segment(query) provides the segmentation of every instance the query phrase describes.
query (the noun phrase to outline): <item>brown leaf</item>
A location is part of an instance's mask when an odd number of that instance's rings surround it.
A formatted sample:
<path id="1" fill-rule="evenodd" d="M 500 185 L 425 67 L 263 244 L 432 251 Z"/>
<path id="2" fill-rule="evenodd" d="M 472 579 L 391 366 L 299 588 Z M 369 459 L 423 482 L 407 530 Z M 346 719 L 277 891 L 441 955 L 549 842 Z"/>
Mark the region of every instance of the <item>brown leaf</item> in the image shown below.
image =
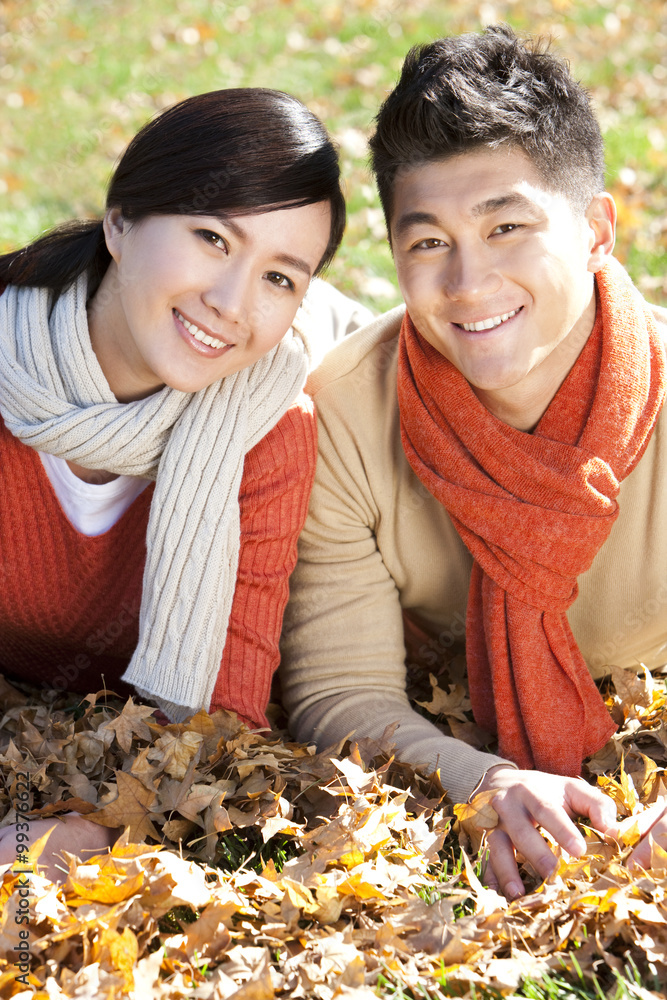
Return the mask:
<path id="1" fill-rule="evenodd" d="M 33 810 L 31 815 L 37 815 L 45 817 L 62 813 L 73 811 L 85 815 L 95 811 L 95 805 L 88 801 L 75 797 L 46 804 L 38 809 Z"/>
<path id="2" fill-rule="evenodd" d="M 466 688 L 461 684 L 455 684 L 447 692 L 439 687 L 437 679 L 434 675 L 430 673 L 430 681 L 432 689 L 431 702 L 416 702 L 432 714 L 456 718 L 463 722 L 468 722 L 465 712 L 471 709 L 471 705 Z"/>
<path id="3" fill-rule="evenodd" d="M 87 816 L 89 820 L 111 828 L 128 827 L 130 839 L 139 843 L 148 836 L 159 841 L 160 837 L 150 818 L 156 803 L 156 794 L 147 789 L 140 781 L 123 771 L 116 771 L 118 794 L 117 798 L 100 810 Z"/>
<path id="4" fill-rule="evenodd" d="M 151 731 L 143 720 L 153 715 L 154 709 L 144 705 L 135 705 L 132 697 L 130 696 L 119 716 L 102 724 L 97 732 L 105 730 L 113 732 L 120 746 L 128 754 L 130 750 L 134 734 L 142 739 L 151 740 Z"/>
<path id="5" fill-rule="evenodd" d="M 647 707 L 651 705 L 653 699 L 654 687 L 653 679 L 649 671 L 642 665 L 640 674 L 633 670 L 620 668 L 616 666 L 610 666 L 611 677 L 624 709 L 624 715 L 636 714 L 636 706 Z"/>
<path id="6" fill-rule="evenodd" d="M 210 757 L 216 750 L 220 741 L 230 740 L 238 734 L 242 724 L 235 713 L 223 709 L 210 714 L 202 710 L 191 718 L 187 725 L 187 729 L 202 736 L 204 745 L 203 754 L 206 758 Z"/>
<path id="7" fill-rule="evenodd" d="M 173 778 L 183 781 L 192 762 L 200 759 L 204 739 L 199 733 L 187 731 L 179 734 L 164 733 L 155 743 L 150 755 L 154 759 L 160 759 L 163 770 Z"/>
<path id="8" fill-rule="evenodd" d="M 223 903 L 215 901 L 208 904 L 195 923 L 188 925 L 187 930 L 184 934 L 169 938 L 165 942 L 166 949 L 175 953 L 184 953 L 188 958 L 192 958 L 196 955 L 201 958 L 210 958 L 220 955 L 229 948 L 232 939 L 227 924 L 231 922 L 232 914 L 236 912 L 237 908 L 233 902 Z"/>

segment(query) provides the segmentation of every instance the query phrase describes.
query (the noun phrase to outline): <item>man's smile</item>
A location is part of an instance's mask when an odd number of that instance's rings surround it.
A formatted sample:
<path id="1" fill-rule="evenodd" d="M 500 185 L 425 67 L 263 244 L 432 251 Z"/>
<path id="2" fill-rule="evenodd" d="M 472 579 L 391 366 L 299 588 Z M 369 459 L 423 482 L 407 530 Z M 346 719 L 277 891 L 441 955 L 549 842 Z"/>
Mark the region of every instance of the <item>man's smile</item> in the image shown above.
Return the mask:
<path id="1" fill-rule="evenodd" d="M 472 323 L 455 323 L 454 325 L 458 326 L 467 332 L 479 332 L 492 329 L 499 326 L 519 313 L 524 308 L 522 306 L 509 312 Z"/>

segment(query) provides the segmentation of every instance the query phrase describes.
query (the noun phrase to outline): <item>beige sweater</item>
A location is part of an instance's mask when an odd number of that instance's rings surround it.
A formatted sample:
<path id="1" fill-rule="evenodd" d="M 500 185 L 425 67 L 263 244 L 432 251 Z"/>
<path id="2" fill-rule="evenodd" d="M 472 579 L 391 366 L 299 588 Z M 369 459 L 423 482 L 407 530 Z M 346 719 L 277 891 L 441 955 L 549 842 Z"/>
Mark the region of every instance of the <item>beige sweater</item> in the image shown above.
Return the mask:
<path id="1" fill-rule="evenodd" d="M 378 738 L 388 724 L 399 722 L 394 739 L 400 758 L 439 771 L 454 801 L 465 800 L 488 768 L 502 760 L 445 735 L 410 707 L 406 694 L 402 609 L 424 621 L 444 649 L 463 632 L 471 558 L 443 507 L 428 492 L 410 468 L 401 445 L 396 389 L 398 336 L 402 314 L 399 307 L 337 345 L 310 378 L 307 388 L 315 400 L 319 418 L 319 459 L 308 519 L 299 544 L 299 563 L 290 583 L 291 594 L 283 631 L 282 691 L 293 731 L 299 740 L 314 740 L 324 748 L 353 733 Z M 580 649 L 596 679 L 608 672 L 608 665 L 660 667 L 667 660 L 667 418 L 664 409 L 644 457 L 620 489 L 620 515 L 589 571 L 579 578 L 580 594 L 567 614 Z"/>

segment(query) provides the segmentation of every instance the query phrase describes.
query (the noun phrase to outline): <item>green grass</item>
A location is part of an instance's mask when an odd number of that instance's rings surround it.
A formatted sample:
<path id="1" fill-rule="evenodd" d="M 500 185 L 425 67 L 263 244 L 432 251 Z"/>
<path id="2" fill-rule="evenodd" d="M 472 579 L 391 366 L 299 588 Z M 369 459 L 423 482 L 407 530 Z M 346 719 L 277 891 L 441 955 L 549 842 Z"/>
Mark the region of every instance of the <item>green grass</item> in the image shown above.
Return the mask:
<path id="1" fill-rule="evenodd" d="M 272 860 L 277 872 L 281 872 L 285 863 L 301 853 L 292 838 L 279 834 L 271 838 L 265 844 L 259 830 L 252 827 L 238 829 L 219 838 L 216 847 L 215 864 L 225 872 L 235 872 L 244 866 L 260 873 L 269 861 Z"/>
<path id="2" fill-rule="evenodd" d="M 576 956 L 570 953 L 567 957 L 573 968 L 572 972 L 545 974 L 539 982 L 527 977 L 513 993 L 499 991 L 471 982 L 469 992 L 461 982 L 448 984 L 448 977 L 444 971 L 434 979 L 437 985 L 421 984 L 417 987 L 410 987 L 388 971 L 378 977 L 377 996 L 394 1000 L 445 1000 L 452 997 L 468 996 L 473 1000 L 499 1000 L 503 997 L 519 997 L 531 1000 L 637 1000 L 646 997 L 646 990 L 654 990 L 656 996 L 663 996 L 661 989 L 663 985 L 652 974 L 642 976 L 632 958 L 628 957 L 624 964 L 623 974 L 606 968 L 604 974 L 585 975 L 577 963 Z"/>
<path id="3" fill-rule="evenodd" d="M 340 143 L 349 201 L 349 225 L 343 248 L 330 273 L 333 282 L 379 311 L 398 302 L 392 262 L 366 162 L 364 142 L 379 102 L 394 82 L 408 47 L 440 35 L 480 28 L 483 19 L 505 20 L 521 31 L 556 34 L 558 48 L 597 100 L 608 147 L 609 186 L 622 203 L 619 254 L 653 300 L 667 302 L 667 236 L 664 225 L 667 155 L 659 125 L 667 113 L 667 82 L 663 74 L 659 32 L 665 15 L 659 0 L 632 0 L 617 6 L 609 0 L 592 5 L 582 0 L 540 0 L 530 6 L 504 0 L 495 3 L 379 0 L 282 0 L 248 0 L 244 3 L 215 0 L 160 0 L 142 6 L 128 0 L 11 0 L 0 5 L 0 108 L 0 250 L 19 245 L 64 218 L 100 214 L 106 182 L 118 154 L 142 123 L 163 107 L 193 93 L 228 86 L 261 85 L 292 91 L 323 117 Z M 618 181 L 621 170 L 634 169 L 638 179 L 630 191 Z"/>

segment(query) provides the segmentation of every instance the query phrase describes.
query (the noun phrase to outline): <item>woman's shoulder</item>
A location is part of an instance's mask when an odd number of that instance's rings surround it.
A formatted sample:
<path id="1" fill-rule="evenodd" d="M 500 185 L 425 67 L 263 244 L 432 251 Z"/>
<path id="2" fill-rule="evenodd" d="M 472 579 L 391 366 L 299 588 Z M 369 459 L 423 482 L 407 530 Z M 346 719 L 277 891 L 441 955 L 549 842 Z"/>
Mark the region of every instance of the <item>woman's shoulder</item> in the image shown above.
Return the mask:
<path id="1" fill-rule="evenodd" d="M 312 399 L 302 392 L 274 426 L 246 455 L 243 478 L 245 483 L 254 479 L 264 478 L 272 472 L 281 471 L 283 475 L 289 476 L 291 470 L 299 476 L 308 477 L 308 470 L 315 465 L 317 446 L 317 425 L 314 405 Z"/>

